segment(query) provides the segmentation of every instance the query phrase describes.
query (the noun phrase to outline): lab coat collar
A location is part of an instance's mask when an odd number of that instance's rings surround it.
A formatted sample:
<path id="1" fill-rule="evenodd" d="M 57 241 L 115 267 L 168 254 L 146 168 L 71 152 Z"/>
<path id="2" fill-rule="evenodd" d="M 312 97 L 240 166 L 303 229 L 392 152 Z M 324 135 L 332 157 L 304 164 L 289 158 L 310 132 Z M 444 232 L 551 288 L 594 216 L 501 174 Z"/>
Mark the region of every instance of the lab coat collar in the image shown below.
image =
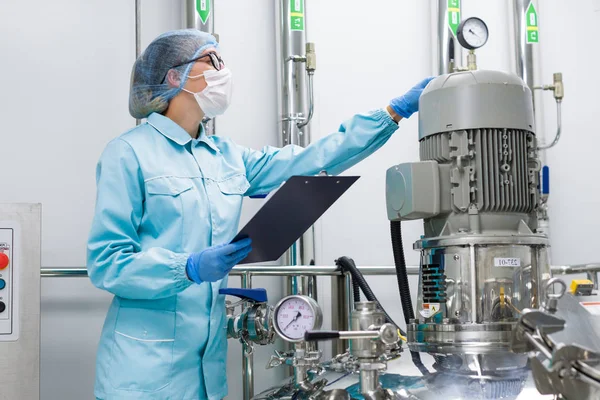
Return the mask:
<path id="1" fill-rule="evenodd" d="M 182 128 L 176 123 L 167 117 L 157 113 L 152 113 L 147 120 L 148 124 L 153 127 L 162 134 L 169 139 L 182 146 L 183 146 L 193 140 L 196 142 L 202 142 L 206 144 L 216 152 L 219 151 L 212 139 L 207 136 L 203 124 L 200 125 L 200 133 L 199 138 L 195 140 Z"/>

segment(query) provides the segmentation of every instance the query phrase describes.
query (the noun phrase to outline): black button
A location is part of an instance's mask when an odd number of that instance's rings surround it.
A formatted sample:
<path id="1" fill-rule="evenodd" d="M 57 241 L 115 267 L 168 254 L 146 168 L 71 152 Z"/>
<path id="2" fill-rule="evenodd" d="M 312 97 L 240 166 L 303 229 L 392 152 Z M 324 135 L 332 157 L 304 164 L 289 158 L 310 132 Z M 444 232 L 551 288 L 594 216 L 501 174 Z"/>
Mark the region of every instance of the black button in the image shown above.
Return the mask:
<path id="1" fill-rule="evenodd" d="M 0 313 L 4 312 L 6 308 L 6 306 L 4 302 L 0 302 Z"/>

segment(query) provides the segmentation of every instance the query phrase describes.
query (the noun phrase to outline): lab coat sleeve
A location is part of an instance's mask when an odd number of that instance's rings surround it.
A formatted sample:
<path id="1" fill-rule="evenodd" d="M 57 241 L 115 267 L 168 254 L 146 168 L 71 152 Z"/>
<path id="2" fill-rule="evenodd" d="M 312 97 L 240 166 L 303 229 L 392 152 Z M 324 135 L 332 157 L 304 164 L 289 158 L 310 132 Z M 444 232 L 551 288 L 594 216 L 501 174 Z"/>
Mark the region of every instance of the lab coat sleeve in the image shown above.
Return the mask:
<path id="1" fill-rule="evenodd" d="M 284 181 L 295 175 L 315 175 L 324 170 L 331 175 L 336 175 L 351 167 L 367 157 L 384 145 L 394 132 L 398 129 L 398 125 L 393 120 L 383 109 L 371 113 L 356 115 L 341 125 L 338 131 L 330 134 L 312 143 L 305 148 L 293 145 L 289 145 L 282 148 L 265 147 L 262 151 L 243 149 L 243 153 L 246 170 L 246 174 L 251 186 L 245 194 L 249 196 L 265 194 L 275 189 Z"/>
<path id="2" fill-rule="evenodd" d="M 120 297 L 132 299 L 154 299 L 172 296 L 185 289 L 192 283 L 188 278 L 185 270 L 188 254 L 176 253 L 163 248 L 149 248 L 142 251 L 138 231 L 143 212 L 144 190 L 143 179 L 135 153 L 129 144 L 121 139 L 114 139 L 106 148 L 98 164 L 96 172 L 97 194 L 95 212 L 87 248 L 87 262 L 88 274 L 93 284 Z"/>

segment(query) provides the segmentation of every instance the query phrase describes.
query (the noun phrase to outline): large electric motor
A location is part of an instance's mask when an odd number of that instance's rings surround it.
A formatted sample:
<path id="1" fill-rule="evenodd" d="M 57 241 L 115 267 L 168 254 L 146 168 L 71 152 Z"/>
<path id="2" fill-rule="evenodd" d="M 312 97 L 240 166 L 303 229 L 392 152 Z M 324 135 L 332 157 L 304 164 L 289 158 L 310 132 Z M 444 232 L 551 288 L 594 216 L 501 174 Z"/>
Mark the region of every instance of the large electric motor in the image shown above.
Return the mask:
<path id="1" fill-rule="evenodd" d="M 536 233 L 536 213 L 539 197 L 539 177 L 540 163 L 537 156 L 531 91 L 519 77 L 502 72 L 481 70 L 456 73 L 437 77 L 427 87 L 421 96 L 419 118 L 420 162 L 401 164 L 387 170 L 386 192 L 388 217 L 392 221 L 424 219 L 424 235 L 413 247 L 421 252 L 421 266 L 416 318 L 410 322 L 407 329 L 410 350 L 431 353 L 436 359 L 436 369 L 465 377 L 484 376 L 492 380 L 502 378 L 504 394 L 512 379 L 515 391 L 519 391 L 527 358 L 509 352 L 511 332 L 523 309 L 539 307 L 540 292 L 550 275 L 546 236 Z"/>

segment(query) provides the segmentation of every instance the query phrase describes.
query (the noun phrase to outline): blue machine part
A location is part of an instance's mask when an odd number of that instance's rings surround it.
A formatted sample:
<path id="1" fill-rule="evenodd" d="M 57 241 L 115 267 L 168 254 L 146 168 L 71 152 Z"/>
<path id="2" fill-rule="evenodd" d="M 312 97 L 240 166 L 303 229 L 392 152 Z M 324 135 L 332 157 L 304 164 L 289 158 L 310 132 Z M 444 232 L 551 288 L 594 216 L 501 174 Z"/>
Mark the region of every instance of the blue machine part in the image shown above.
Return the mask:
<path id="1" fill-rule="evenodd" d="M 550 186 L 549 167 L 545 165 L 542 169 L 542 184 L 541 193 L 544 195 L 548 195 L 549 193 Z"/>
<path id="2" fill-rule="evenodd" d="M 268 301 L 266 289 L 262 288 L 245 289 L 239 288 L 225 288 L 219 290 L 219 294 L 226 295 L 234 296 L 246 300 L 257 303 L 264 303 Z"/>

